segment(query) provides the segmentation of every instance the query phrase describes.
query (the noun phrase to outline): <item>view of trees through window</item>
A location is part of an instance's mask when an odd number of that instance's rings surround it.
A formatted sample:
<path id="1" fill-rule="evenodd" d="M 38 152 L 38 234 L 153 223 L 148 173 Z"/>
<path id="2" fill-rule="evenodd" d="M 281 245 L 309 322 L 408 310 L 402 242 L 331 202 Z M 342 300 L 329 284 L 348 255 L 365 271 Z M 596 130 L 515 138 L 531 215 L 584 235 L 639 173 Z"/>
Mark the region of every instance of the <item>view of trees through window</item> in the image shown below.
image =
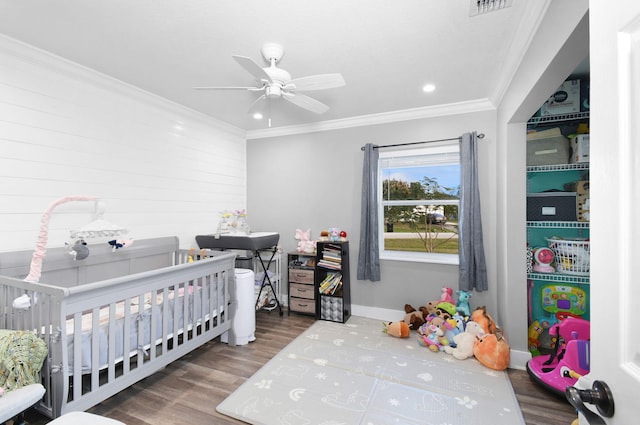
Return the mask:
<path id="1" fill-rule="evenodd" d="M 459 163 L 452 164 L 427 165 L 416 167 L 399 168 L 395 167 L 382 167 L 382 177 L 381 182 L 384 228 L 384 251 L 404 251 L 449 254 L 458 254 L 458 210 L 460 185 L 459 180 Z"/>

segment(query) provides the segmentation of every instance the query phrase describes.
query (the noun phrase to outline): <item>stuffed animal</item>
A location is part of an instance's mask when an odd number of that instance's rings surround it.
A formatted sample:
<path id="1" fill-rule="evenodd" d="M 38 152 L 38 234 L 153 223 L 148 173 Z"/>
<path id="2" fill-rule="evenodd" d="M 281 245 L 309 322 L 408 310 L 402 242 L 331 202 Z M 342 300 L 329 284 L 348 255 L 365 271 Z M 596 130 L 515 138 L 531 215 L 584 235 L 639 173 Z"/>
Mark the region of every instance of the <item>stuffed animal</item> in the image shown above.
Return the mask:
<path id="1" fill-rule="evenodd" d="M 69 254 L 73 256 L 74 260 L 82 260 L 88 257 L 90 253 L 89 247 L 88 249 L 87 244 L 84 240 L 77 240 L 70 248 Z"/>
<path id="2" fill-rule="evenodd" d="M 314 253 L 316 249 L 316 241 L 310 241 L 310 229 L 303 231 L 299 229 L 296 229 L 295 239 L 299 241 L 297 247 L 298 252 L 310 253 Z"/>
<path id="3" fill-rule="evenodd" d="M 484 332 L 482 328 L 478 323 L 469 320 L 466 324 L 465 331 L 454 336 L 455 348 L 451 346 L 445 346 L 444 351 L 449 354 L 453 355 L 457 359 L 462 360 L 474 356 L 474 347 L 477 337 L 483 336 Z"/>
<path id="4" fill-rule="evenodd" d="M 491 316 L 487 313 L 485 305 L 477 308 L 471 313 L 471 320 L 481 325 L 486 334 L 492 334 L 496 332 L 498 328 L 495 322 Z"/>
<path id="5" fill-rule="evenodd" d="M 445 332 L 448 326 L 450 326 L 446 321 L 440 317 L 435 317 L 429 322 L 427 322 L 420 327 L 419 332 L 422 337 L 418 340 L 421 346 L 428 347 L 431 351 L 436 352 L 443 351 L 445 346 L 449 345 L 449 341 L 446 339 Z"/>
<path id="6" fill-rule="evenodd" d="M 440 299 L 440 301 L 445 301 L 453 304 L 454 302 L 453 298 L 452 297 L 453 289 L 451 288 L 446 287 L 442 287 L 442 293 Z"/>
<path id="7" fill-rule="evenodd" d="M 472 292 L 459 290 L 457 292 L 458 296 L 458 300 L 456 306 L 456 311 L 460 313 L 464 316 L 470 316 L 470 307 L 469 300 L 472 296 Z"/>
<path id="8" fill-rule="evenodd" d="M 441 317 L 446 320 L 452 318 L 456 311 L 456 306 L 449 302 L 441 301 L 436 304 L 436 312 L 435 310 L 436 315 Z"/>
<path id="9" fill-rule="evenodd" d="M 473 353 L 477 360 L 485 366 L 491 369 L 498 370 L 504 370 L 508 367 L 510 360 L 510 347 L 505 337 L 501 333 L 484 335 L 474 342 Z"/>
<path id="10" fill-rule="evenodd" d="M 410 336 L 410 328 L 403 320 L 398 322 L 393 322 L 383 323 L 384 328 L 383 332 L 391 336 L 402 338 L 406 338 Z"/>
<path id="11" fill-rule="evenodd" d="M 436 315 L 436 308 L 437 304 L 441 301 L 438 300 L 436 301 L 430 301 L 426 303 L 425 308 L 427 314 L 426 315 L 426 316 L 431 315 L 431 314 Z"/>
<path id="12" fill-rule="evenodd" d="M 468 321 L 468 316 L 464 317 L 460 314 L 456 313 L 452 318 L 447 321 L 451 324 L 451 329 L 448 328 L 445 334 L 450 346 L 454 348 L 456 347 L 455 336 L 465 331 L 466 324 Z"/>
<path id="13" fill-rule="evenodd" d="M 131 246 L 133 243 L 133 239 L 124 240 L 120 239 L 116 240 L 112 240 L 108 242 L 112 247 L 112 251 L 114 252 L 118 249 L 125 248 Z"/>
<path id="14" fill-rule="evenodd" d="M 405 304 L 404 309 L 405 313 L 406 313 L 403 321 L 412 329 L 418 330 L 425 322 L 425 319 L 427 315 L 426 308 L 424 307 L 420 307 L 420 310 L 417 310 L 412 306 L 408 304 Z"/>

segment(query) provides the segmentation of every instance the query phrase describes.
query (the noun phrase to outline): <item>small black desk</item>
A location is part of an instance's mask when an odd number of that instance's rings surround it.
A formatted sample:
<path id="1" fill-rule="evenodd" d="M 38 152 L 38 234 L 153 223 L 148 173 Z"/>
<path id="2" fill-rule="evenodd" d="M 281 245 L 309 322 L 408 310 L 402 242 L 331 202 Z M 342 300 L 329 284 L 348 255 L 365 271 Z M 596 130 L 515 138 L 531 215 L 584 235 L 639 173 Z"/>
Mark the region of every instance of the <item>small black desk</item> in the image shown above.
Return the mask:
<path id="1" fill-rule="evenodd" d="M 249 234 L 233 233 L 214 235 L 196 235 L 196 241 L 201 249 L 217 249 L 222 250 L 229 249 L 233 249 L 253 251 L 258 259 L 264 271 L 264 275 L 259 293 L 256 302 L 256 309 L 263 290 L 265 286 L 269 286 L 274 296 L 280 315 L 283 315 L 281 304 L 277 298 L 277 294 L 268 275 L 268 269 L 278 249 L 277 245 L 279 241 L 279 233 L 273 232 L 253 232 Z M 271 250 L 271 256 L 266 264 L 263 260 L 260 254 L 261 249 L 263 251 Z"/>

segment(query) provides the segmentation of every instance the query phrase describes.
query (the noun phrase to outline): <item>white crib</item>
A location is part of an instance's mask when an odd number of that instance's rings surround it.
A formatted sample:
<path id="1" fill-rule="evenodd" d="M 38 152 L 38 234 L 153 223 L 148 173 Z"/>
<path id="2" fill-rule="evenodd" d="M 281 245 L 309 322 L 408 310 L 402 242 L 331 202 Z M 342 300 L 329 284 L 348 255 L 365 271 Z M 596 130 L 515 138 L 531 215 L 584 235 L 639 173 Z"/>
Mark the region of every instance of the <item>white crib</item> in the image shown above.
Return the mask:
<path id="1" fill-rule="evenodd" d="M 47 393 L 35 408 L 53 419 L 67 412 L 86 410 L 156 371 L 214 338 L 227 332 L 229 345 L 235 345 L 235 336 L 231 327 L 236 306 L 234 286 L 235 254 L 198 250 L 193 262 L 188 261 L 190 251 L 180 250 L 177 237 L 166 237 L 136 241 L 131 247 L 114 251 L 107 244 L 90 246 L 91 254 L 86 260 L 74 261 L 64 248 L 50 249 L 44 261 L 40 282 L 35 283 L 22 280 L 28 273 L 32 253 L 28 251 L 0 253 L 0 328 L 16 330 L 32 330 L 44 339 L 50 353 L 42 369 L 42 381 Z M 30 301 L 30 308 L 14 308 L 13 301 L 26 295 Z"/>

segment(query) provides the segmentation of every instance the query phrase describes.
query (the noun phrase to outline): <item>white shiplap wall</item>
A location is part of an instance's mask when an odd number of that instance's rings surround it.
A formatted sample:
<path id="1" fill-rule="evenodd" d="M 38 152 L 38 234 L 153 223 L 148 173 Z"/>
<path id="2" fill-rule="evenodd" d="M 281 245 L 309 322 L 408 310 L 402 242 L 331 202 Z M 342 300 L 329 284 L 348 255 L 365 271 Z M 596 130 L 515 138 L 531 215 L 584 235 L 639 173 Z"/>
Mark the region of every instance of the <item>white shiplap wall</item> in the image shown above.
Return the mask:
<path id="1" fill-rule="evenodd" d="M 106 202 L 105 219 L 129 228 L 129 236 L 137 239 L 171 235 L 179 236 L 183 248 L 195 247 L 194 235 L 215 231 L 220 211 L 246 207 L 246 143 L 244 133 L 195 112 L 93 71 L 0 35 L 0 252 L 34 248 L 43 211 L 57 198 L 72 195 L 94 195 Z M 49 229 L 49 247 L 60 246 L 69 241 L 69 231 L 93 220 L 94 204 L 87 201 L 63 204 L 54 210 Z"/>

